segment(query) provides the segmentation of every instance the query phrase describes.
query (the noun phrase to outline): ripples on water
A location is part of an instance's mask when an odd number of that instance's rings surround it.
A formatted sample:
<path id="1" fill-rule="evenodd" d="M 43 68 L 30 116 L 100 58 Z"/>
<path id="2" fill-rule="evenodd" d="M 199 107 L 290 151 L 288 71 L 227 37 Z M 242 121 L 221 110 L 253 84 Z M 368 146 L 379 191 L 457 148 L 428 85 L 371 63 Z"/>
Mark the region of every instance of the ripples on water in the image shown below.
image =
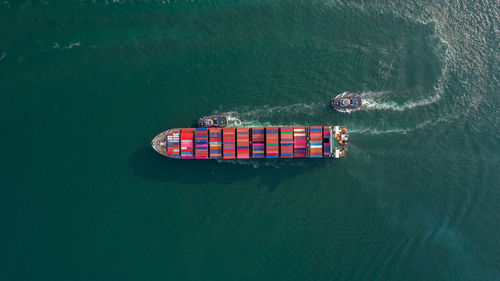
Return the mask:
<path id="1" fill-rule="evenodd" d="M 27 185 L 40 192 L 29 195 L 34 198 L 46 193 L 64 200 L 45 199 L 40 205 L 58 207 L 68 200 L 90 213 L 75 216 L 86 219 L 83 228 L 71 217 L 62 217 L 63 229 L 45 233 L 39 223 L 48 217 L 36 217 L 32 227 L 51 239 L 39 237 L 33 251 L 25 250 L 29 268 L 37 273 L 51 267 L 30 262 L 53 254 L 70 268 L 66 276 L 93 268 L 89 275 L 107 278 L 105 262 L 113 260 L 110 268 L 136 269 L 140 279 L 158 272 L 163 278 L 178 269 L 177 281 L 189 274 L 196 277 L 217 270 L 233 281 L 239 274 L 269 274 L 274 279 L 399 280 L 411 277 L 426 279 L 488 280 L 498 276 L 497 253 L 498 199 L 493 171 L 498 165 L 496 139 L 486 135 L 488 131 L 497 137 L 498 117 L 494 94 L 498 87 L 494 75 L 497 41 L 483 36 L 494 30 L 499 5 L 488 2 L 440 3 L 399 2 L 354 4 L 341 1 L 248 2 L 232 4 L 215 1 L 121 1 L 80 1 L 77 8 L 69 2 L 57 10 L 55 1 L 44 3 L 3 1 L 0 17 L 15 9 L 6 24 L 8 42 L 0 38 L 0 79 L 22 107 L 5 108 L 5 116 L 20 123 L 27 117 L 53 110 L 56 117 L 30 121 L 46 133 L 36 135 L 48 145 L 36 148 L 41 157 L 34 170 L 48 177 L 38 176 Z M 347 158 L 336 161 L 301 159 L 175 162 L 155 156 L 149 147 L 133 152 L 138 147 L 147 145 L 151 131 L 171 125 L 178 126 L 211 112 L 228 114 L 233 126 L 306 125 L 346 125 L 351 131 L 351 145 Z M 331 98 L 344 91 L 363 96 L 363 109 L 349 114 L 336 113 L 328 104 Z M 70 149 L 81 158 L 65 159 L 46 148 L 59 141 L 57 134 L 76 128 Z M 55 169 L 62 163 L 45 163 L 46 155 L 63 158 L 64 168 Z M 27 155 L 19 179 L 26 179 L 26 163 L 35 162 Z M 20 187 L 19 206 L 31 190 Z M 25 209 L 20 211 L 24 226 L 31 223 Z M 30 129 L 18 139 L 33 139 Z M 103 254 L 94 242 L 111 252 Z M 19 250 L 15 246 L 11 256 L 17 257 Z M 79 208 L 67 204 L 68 212 Z M 50 184 L 60 182 L 60 190 Z"/>
<path id="2" fill-rule="evenodd" d="M 355 46 L 343 47 L 346 42 L 332 42 L 324 49 L 311 50 L 305 57 L 305 61 L 300 62 L 301 67 L 299 71 L 304 76 L 298 80 L 324 76 L 315 74 L 318 68 L 331 69 L 333 75 L 339 75 L 354 81 L 353 75 L 362 75 L 359 70 L 371 65 L 373 57 L 378 57 L 378 67 L 386 68 L 385 74 L 373 77 L 371 83 L 377 88 L 356 90 L 364 82 L 352 83 L 355 88 L 339 88 L 339 85 L 331 84 L 322 93 L 318 93 L 318 85 L 314 80 L 302 90 L 304 102 L 271 106 L 267 105 L 240 106 L 223 113 L 228 114 L 234 125 L 250 126 L 283 125 L 344 124 L 351 128 L 353 133 L 375 134 L 392 133 L 406 133 L 456 118 L 465 111 L 458 113 L 448 108 L 457 97 L 445 97 L 444 88 L 448 78 L 448 64 L 452 59 L 452 55 L 448 50 L 446 41 L 440 39 L 435 22 L 424 24 L 407 18 L 401 21 L 392 19 L 382 23 L 380 28 L 392 28 L 394 24 L 407 24 L 402 28 L 414 33 L 408 43 L 405 32 L 398 34 L 382 31 L 376 36 L 368 37 L 363 47 Z M 328 101 L 340 92 L 345 91 L 363 96 L 364 104 L 360 112 L 354 112 L 347 116 L 341 116 L 328 109 Z M 411 70 L 416 62 L 419 62 L 421 70 Z M 363 11 L 358 11 L 359 15 L 368 17 L 372 16 Z M 343 62 L 343 58 L 348 58 L 349 61 Z M 340 64 L 349 66 L 339 68 Z M 418 74 L 419 71 L 428 72 L 423 74 Z M 297 101 L 300 97 L 292 96 Z M 320 81 L 324 84 L 329 81 Z"/>

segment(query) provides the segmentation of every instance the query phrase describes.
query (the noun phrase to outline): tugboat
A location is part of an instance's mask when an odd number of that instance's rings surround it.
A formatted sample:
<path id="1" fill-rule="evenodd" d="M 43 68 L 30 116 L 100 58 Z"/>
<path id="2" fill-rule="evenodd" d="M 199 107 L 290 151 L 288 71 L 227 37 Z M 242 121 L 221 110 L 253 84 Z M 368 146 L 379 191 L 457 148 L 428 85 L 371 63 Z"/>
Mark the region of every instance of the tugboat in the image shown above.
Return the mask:
<path id="1" fill-rule="evenodd" d="M 344 93 L 337 95 L 331 102 L 331 106 L 338 111 L 346 113 L 356 110 L 358 110 L 362 104 L 362 101 L 361 96 L 349 95 L 349 93 L 345 92 Z"/>
<path id="2" fill-rule="evenodd" d="M 212 116 L 208 116 L 200 118 L 198 122 L 198 126 L 201 128 L 223 128 L 227 126 L 227 117 L 223 115 L 216 115 Z"/>

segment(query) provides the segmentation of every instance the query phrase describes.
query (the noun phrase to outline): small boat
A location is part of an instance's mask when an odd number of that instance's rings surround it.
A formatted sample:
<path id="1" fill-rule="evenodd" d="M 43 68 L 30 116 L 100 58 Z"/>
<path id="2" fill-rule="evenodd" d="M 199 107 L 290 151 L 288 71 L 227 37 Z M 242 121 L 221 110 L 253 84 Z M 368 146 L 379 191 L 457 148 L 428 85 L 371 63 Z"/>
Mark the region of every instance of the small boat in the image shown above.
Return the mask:
<path id="1" fill-rule="evenodd" d="M 200 118 L 198 122 L 198 126 L 201 128 L 222 128 L 227 126 L 227 117 L 223 115 L 217 115 L 213 116 L 208 116 Z"/>
<path id="2" fill-rule="evenodd" d="M 362 101 L 361 96 L 349 95 L 349 93 L 345 92 L 344 93 L 337 95 L 331 102 L 331 106 L 335 109 L 340 112 L 350 112 L 359 109 L 362 104 Z"/>

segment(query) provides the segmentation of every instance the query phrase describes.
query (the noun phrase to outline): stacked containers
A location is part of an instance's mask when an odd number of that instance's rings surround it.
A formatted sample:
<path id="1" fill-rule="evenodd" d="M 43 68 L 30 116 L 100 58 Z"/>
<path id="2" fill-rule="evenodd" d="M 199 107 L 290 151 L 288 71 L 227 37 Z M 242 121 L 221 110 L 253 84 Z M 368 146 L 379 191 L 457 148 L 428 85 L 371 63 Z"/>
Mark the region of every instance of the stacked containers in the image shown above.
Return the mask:
<path id="1" fill-rule="evenodd" d="M 241 127 L 240 127 L 236 129 L 237 133 L 237 158 L 240 159 L 249 159 L 250 154 L 249 153 L 249 128 Z"/>
<path id="2" fill-rule="evenodd" d="M 235 159 L 235 128 L 231 128 L 225 127 L 227 128 L 223 128 L 223 158 L 226 159 Z"/>
<path id="3" fill-rule="evenodd" d="M 279 148 L 278 144 L 279 140 L 278 127 L 266 127 L 266 158 L 278 158 L 279 156 Z"/>
<path id="4" fill-rule="evenodd" d="M 222 157 L 222 130 L 219 128 L 210 128 L 209 130 L 210 140 L 209 144 L 210 148 L 210 159 L 221 159 Z"/>
<path id="5" fill-rule="evenodd" d="M 330 157 L 331 153 L 330 144 L 330 134 L 331 128 L 328 126 L 323 126 L 323 157 Z"/>
<path id="6" fill-rule="evenodd" d="M 280 139 L 281 157 L 284 158 L 293 158 L 294 153 L 293 148 L 293 128 L 291 127 L 282 127 L 280 129 L 280 133 L 281 137 Z"/>
<path id="7" fill-rule="evenodd" d="M 323 157 L 322 144 L 322 138 L 323 134 L 322 131 L 323 131 L 321 126 L 313 126 L 309 128 L 309 157 L 313 158 L 318 157 Z"/>
<path id="8" fill-rule="evenodd" d="M 208 159 L 208 129 L 206 128 L 196 128 L 195 131 L 195 158 L 198 159 Z"/>
<path id="9" fill-rule="evenodd" d="M 180 130 L 176 129 L 178 130 L 171 130 L 171 131 L 167 133 L 167 139 L 168 145 L 167 150 L 167 154 L 172 157 L 179 157 L 180 134 Z"/>
<path id="10" fill-rule="evenodd" d="M 306 157 L 306 128 L 304 127 L 293 127 L 294 151 L 294 157 Z"/>
<path id="11" fill-rule="evenodd" d="M 190 128 L 182 128 L 181 131 L 181 158 L 184 159 L 193 159 L 193 137 L 194 129 Z"/>
<path id="12" fill-rule="evenodd" d="M 254 127 L 256 128 L 252 128 L 252 157 L 255 158 L 264 158 L 265 156 L 265 141 L 264 128 L 260 127 Z"/>

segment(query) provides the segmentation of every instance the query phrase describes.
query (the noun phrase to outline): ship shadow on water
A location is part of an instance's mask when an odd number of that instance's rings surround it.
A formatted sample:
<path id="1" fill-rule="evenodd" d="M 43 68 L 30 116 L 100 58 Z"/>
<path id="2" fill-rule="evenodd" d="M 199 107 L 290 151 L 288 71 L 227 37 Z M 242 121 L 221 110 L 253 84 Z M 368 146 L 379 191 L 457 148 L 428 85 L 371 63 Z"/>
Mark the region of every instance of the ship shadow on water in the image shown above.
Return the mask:
<path id="1" fill-rule="evenodd" d="M 231 160 L 189 160 L 171 159 L 159 154 L 149 147 L 143 147 L 132 154 L 129 158 L 129 163 L 132 168 L 135 175 L 144 180 L 154 181 L 167 183 L 202 184 L 210 182 L 214 182 L 226 185 L 231 184 L 235 184 L 251 180 L 258 183 L 261 187 L 272 191 L 279 187 L 283 182 L 293 180 L 293 178 L 317 168 L 325 167 L 330 164 L 331 159 L 265 159 Z"/>

